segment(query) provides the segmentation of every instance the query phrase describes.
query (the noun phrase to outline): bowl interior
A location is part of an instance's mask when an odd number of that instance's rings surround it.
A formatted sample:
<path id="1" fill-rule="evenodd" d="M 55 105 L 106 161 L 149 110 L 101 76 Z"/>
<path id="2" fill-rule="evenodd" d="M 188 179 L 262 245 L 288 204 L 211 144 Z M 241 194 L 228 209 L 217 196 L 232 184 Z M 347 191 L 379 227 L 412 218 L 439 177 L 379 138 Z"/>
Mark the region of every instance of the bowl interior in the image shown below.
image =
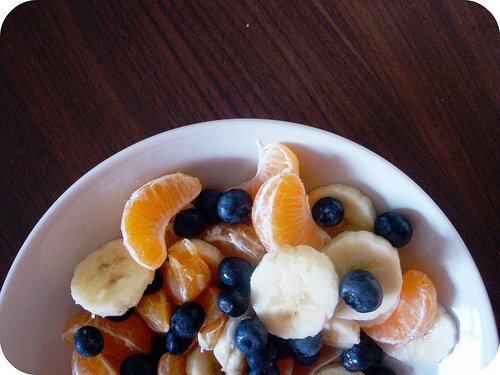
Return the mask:
<path id="1" fill-rule="evenodd" d="M 70 296 L 69 285 L 75 267 L 91 250 L 120 235 L 120 220 L 124 205 L 131 193 L 145 182 L 165 174 L 179 171 L 199 177 L 205 187 L 226 189 L 252 177 L 256 170 L 258 155 L 257 141 L 267 144 L 276 141 L 286 143 L 298 155 L 302 177 L 308 190 L 329 183 L 337 182 L 356 186 L 373 200 L 377 213 L 394 207 L 406 214 L 413 223 L 414 237 L 411 243 L 400 252 L 403 269 L 417 268 L 428 274 L 436 286 L 439 300 L 456 319 L 459 326 L 460 340 L 453 354 L 437 366 L 404 365 L 392 362 L 392 367 L 404 369 L 401 373 L 437 374 L 470 372 L 486 366 L 496 353 L 498 341 L 494 319 L 484 286 L 470 254 L 454 228 L 439 208 L 416 184 L 394 166 L 363 147 L 330 133 L 301 125 L 265 120 L 225 120 L 189 126 L 160 134 L 129 147 L 100 164 L 81 178 L 54 203 L 30 234 L 13 264 L 0 295 L 0 337 L 4 354 L 21 371 L 40 374 L 69 373 L 71 349 L 62 343 L 60 336 L 65 322 L 79 310 Z"/>

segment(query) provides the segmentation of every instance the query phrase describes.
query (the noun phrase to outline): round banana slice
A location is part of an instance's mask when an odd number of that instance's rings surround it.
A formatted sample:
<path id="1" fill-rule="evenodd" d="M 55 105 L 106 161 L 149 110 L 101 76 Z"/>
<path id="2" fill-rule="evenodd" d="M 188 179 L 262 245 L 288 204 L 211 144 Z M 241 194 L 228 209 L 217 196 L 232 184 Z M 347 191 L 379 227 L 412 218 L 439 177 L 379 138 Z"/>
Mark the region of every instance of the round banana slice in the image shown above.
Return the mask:
<path id="1" fill-rule="evenodd" d="M 370 232 L 364 231 L 346 231 L 333 238 L 321 251 L 332 260 L 340 280 L 350 271 L 361 269 L 371 272 L 381 285 L 383 294 L 382 305 L 372 312 L 364 313 L 358 312 L 346 305 L 341 297 L 334 315 L 338 318 L 365 321 L 370 321 L 384 314 L 392 312 L 397 306 L 402 285 L 402 275 L 398 251 L 385 239 Z"/>
<path id="2" fill-rule="evenodd" d="M 77 265 L 71 283 L 71 293 L 75 302 L 91 313 L 102 316 L 111 316 L 122 315 L 132 307 L 138 304 L 148 284 L 152 282 L 155 272 L 140 265 L 132 258 L 123 243 L 123 239 L 116 239 L 95 250 Z"/>
<path id="3" fill-rule="evenodd" d="M 338 199 L 342 204 L 344 208 L 344 218 L 339 224 L 333 227 L 322 227 L 329 235 L 333 237 L 344 231 L 351 231 L 364 230 L 374 232 L 374 224 L 376 217 L 376 212 L 370 198 L 363 194 L 356 188 L 351 186 L 340 184 L 331 184 L 314 189 L 308 194 L 309 204 L 311 209 L 317 201 L 324 197 L 332 197 Z"/>
<path id="4" fill-rule="evenodd" d="M 438 304 L 438 308 L 436 320 L 432 328 L 423 336 L 402 345 L 379 344 L 386 354 L 399 360 L 405 362 L 409 361 L 430 364 L 437 364 L 451 353 L 457 341 L 457 328 L 455 322 L 442 306 Z"/>
<path id="5" fill-rule="evenodd" d="M 349 349 L 354 345 L 360 343 L 360 327 L 357 321 L 351 320 L 347 320 L 333 317 L 326 323 L 322 332 L 323 342 L 326 345 L 341 349 Z"/>
<path id="6" fill-rule="evenodd" d="M 236 346 L 234 339 L 235 330 L 238 323 L 248 315 L 243 315 L 236 318 L 229 317 L 223 331 L 220 335 L 214 348 L 213 353 L 223 372 L 227 374 L 243 375 L 247 369 L 247 363 L 244 354 Z"/>
<path id="7" fill-rule="evenodd" d="M 294 247 L 283 245 L 276 250 L 265 255 L 253 273 L 251 279 L 251 302 L 256 314 L 270 333 L 283 338 L 302 338 L 315 335 L 322 330 L 325 324 L 332 316 L 338 301 L 338 277 L 333 264 L 327 256 L 309 246 L 301 245 Z"/>

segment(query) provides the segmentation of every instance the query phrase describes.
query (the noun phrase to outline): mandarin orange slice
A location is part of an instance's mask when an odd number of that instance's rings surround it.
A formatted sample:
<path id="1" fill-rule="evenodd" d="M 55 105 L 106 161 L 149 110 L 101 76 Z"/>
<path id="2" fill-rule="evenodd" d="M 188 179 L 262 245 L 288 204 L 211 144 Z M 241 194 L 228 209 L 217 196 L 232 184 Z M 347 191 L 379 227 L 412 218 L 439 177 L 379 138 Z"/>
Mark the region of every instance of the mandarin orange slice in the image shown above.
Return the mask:
<path id="1" fill-rule="evenodd" d="M 220 292 L 219 288 L 213 285 L 209 285 L 195 301 L 201 304 L 205 311 L 205 318 L 198 334 L 198 343 L 203 350 L 213 350 L 221 333 L 223 332 L 224 326 L 227 321 L 227 316 L 217 307 L 217 299 Z"/>
<path id="2" fill-rule="evenodd" d="M 295 154 L 285 145 L 278 143 L 273 143 L 260 149 L 259 161 L 258 163 L 257 172 L 254 178 L 235 187 L 246 190 L 254 198 L 261 185 L 269 178 L 285 170 L 289 170 L 292 173 L 299 174 L 299 162 Z"/>
<path id="3" fill-rule="evenodd" d="M 93 375 L 97 374 L 102 375 L 118 375 L 120 363 L 113 359 L 109 359 L 104 355 L 102 353 L 94 357 L 88 358 L 84 357 L 80 355 L 74 349 L 71 362 L 72 374 L 75 375 Z"/>
<path id="4" fill-rule="evenodd" d="M 381 324 L 370 327 L 363 328 L 364 332 L 376 341 L 389 344 L 397 345 L 406 343 L 424 335 L 433 325 L 436 319 L 437 307 L 437 299 L 435 287 L 429 278 L 422 272 L 415 270 L 410 270 L 403 274 L 402 288 L 399 302 L 396 308 L 388 318 Z"/>
<path id="5" fill-rule="evenodd" d="M 134 259 L 146 268 L 157 269 L 163 264 L 167 257 L 167 247 L 165 241 L 165 234 L 167 225 L 172 217 L 201 192 L 201 182 L 196 178 L 180 173 L 174 173 L 152 180 L 134 192 L 126 204 L 122 216 L 121 229 L 125 245 Z"/>
<path id="6" fill-rule="evenodd" d="M 135 308 L 135 312 L 141 317 L 151 330 L 157 333 L 165 333 L 169 330 L 170 326 L 171 317 L 175 309 L 175 304 L 169 299 L 165 284 L 158 291 L 152 294 L 146 295 L 143 296 L 138 304 Z"/>
<path id="7" fill-rule="evenodd" d="M 178 355 L 174 355 L 170 353 L 164 353 L 161 357 L 159 362 L 157 375 L 186 375 L 186 357 Z"/>
<path id="8" fill-rule="evenodd" d="M 169 247 L 168 252 L 168 260 L 162 269 L 164 274 L 164 278 L 169 295 L 176 304 L 179 305 L 192 300 L 199 296 L 211 281 L 211 272 L 205 261 L 200 257 L 192 243 L 188 240 L 184 239 Z"/>
<path id="9" fill-rule="evenodd" d="M 198 254 L 205 262 L 209 268 L 212 276 L 211 281 L 215 283 L 220 281 L 218 270 L 219 264 L 225 256 L 222 253 L 218 248 L 211 244 L 207 242 L 200 239 L 190 239 L 190 241 L 196 248 Z"/>
<path id="10" fill-rule="evenodd" d="M 88 312 L 84 312 L 71 319 L 64 328 L 62 337 L 64 342 L 74 346 L 74 336 L 76 332 L 81 326 L 86 325 L 94 326 L 100 330 L 104 339 L 104 346 L 101 354 L 108 360 L 120 363 L 127 357 L 132 354 L 139 352 L 149 353 L 150 351 L 152 338 L 150 329 L 137 315 L 133 314 L 127 319 L 121 322 L 114 322 L 98 316 L 92 318 Z"/>
<path id="11" fill-rule="evenodd" d="M 210 227 L 202 236 L 203 240 L 217 247 L 222 253 L 224 257 L 239 257 L 246 260 L 255 266 L 260 262 L 266 251 L 252 225 L 246 224 L 240 224 L 232 225 L 223 223 Z"/>
<path id="12" fill-rule="evenodd" d="M 279 370 L 279 374 L 282 375 L 292 375 L 293 373 L 294 365 L 294 361 L 293 357 L 287 357 L 289 358 L 281 359 L 277 360 L 276 364 L 277 364 Z"/>
<path id="13" fill-rule="evenodd" d="M 281 245 L 289 245 L 293 247 L 300 245 L 308 245 L 316 249 L 321 249 L 330 238 L 313 220 L 306 195 L 304 186 L 298 175 L 294 173 L 283 172 L 270 178 L 261 186 L 253 203 L 252 216 L 252 223 L 259 238 L 267 251 L 272 251 Z"/>

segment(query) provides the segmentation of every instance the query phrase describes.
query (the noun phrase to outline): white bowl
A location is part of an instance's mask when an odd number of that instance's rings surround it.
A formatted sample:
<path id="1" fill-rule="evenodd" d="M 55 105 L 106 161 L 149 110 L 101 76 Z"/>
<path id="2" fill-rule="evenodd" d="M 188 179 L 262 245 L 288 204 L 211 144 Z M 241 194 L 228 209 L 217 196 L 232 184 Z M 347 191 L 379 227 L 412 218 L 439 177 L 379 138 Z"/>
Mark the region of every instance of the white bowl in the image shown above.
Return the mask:
<path id="1" fill-rule="evenodd" d="M 87 173 L 65 192 L 44 215 L 24 243 L 10 270 L 0 295 L 0 339 L 5 356 L 21 371 L 39 374 L 61 374 L 70 372 L 70 348 L 61 341 L 61 332 L 66 321 L 78 311 L 70 295 L 70 281 L 75 267 L 91 250 L 120 235 L 120 220 L 124 204 L 134 190 L 149 180 L 164 174 L 179 171 L 199 177 L 205 186 L 225 189 L 254 176 L 258 157 L 257 140 L 265 144 L 276 141 L 288 144 L 299 157 L 302 177 L 308 190 L 324 184 L 335 182 L 355 185 L 372 198 L 378 212 L 396 208 L 406 214 L 414 226 L 414 239 L 401 253 L 402 269 L 417 268 L 428 274 L 436 286 L 439 300 L 458 321 L 460 339 L 452 355 L 437 366 L 393 365 L 399 373 L 438 374 L 471 373 L 486 366 L 494 357 L 498 346 L 497 331 L 491 307 L 481 278 L 468 250 L 453 226 L 433 201 L 413 181 L 387 161 L 361 146 L 331 133 L 297 124 L 263 120 L 224 120 L 183 127 L 160 134 L 131 146 L 108 159 Z"/>

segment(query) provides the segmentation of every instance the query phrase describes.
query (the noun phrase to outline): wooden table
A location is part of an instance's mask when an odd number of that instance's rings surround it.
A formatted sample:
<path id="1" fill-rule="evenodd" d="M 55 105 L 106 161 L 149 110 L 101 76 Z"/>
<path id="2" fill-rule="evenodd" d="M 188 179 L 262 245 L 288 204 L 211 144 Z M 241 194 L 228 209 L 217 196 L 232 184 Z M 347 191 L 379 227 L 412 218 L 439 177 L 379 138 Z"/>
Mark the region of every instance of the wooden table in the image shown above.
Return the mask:
<path id="1" fill-rule="evenodd" d="M 74 181 L 100 162 L 125 147 L 154 134 L 188 124 L 215 119 L 248 117 L 278 119 L 307 124 L 342 135 L 375 151 L 408 174 L 436 201 L 463 237 L 483 277 L 498 318 L 500 312 L 498 183 L 499 177 L 498 86 L 499 37 L 495 20 L 485 9 L 475 3 L 458 0 L 442 1 L 258 1 L 46 1 L 26 2 L 14 10 L 4 22 L 0 39 L 0 124 L 1 128 L 0 153 L 1 196 L 0 205 L 0 277 L 1 283 L 24 240 L 45 211 Z"/>

